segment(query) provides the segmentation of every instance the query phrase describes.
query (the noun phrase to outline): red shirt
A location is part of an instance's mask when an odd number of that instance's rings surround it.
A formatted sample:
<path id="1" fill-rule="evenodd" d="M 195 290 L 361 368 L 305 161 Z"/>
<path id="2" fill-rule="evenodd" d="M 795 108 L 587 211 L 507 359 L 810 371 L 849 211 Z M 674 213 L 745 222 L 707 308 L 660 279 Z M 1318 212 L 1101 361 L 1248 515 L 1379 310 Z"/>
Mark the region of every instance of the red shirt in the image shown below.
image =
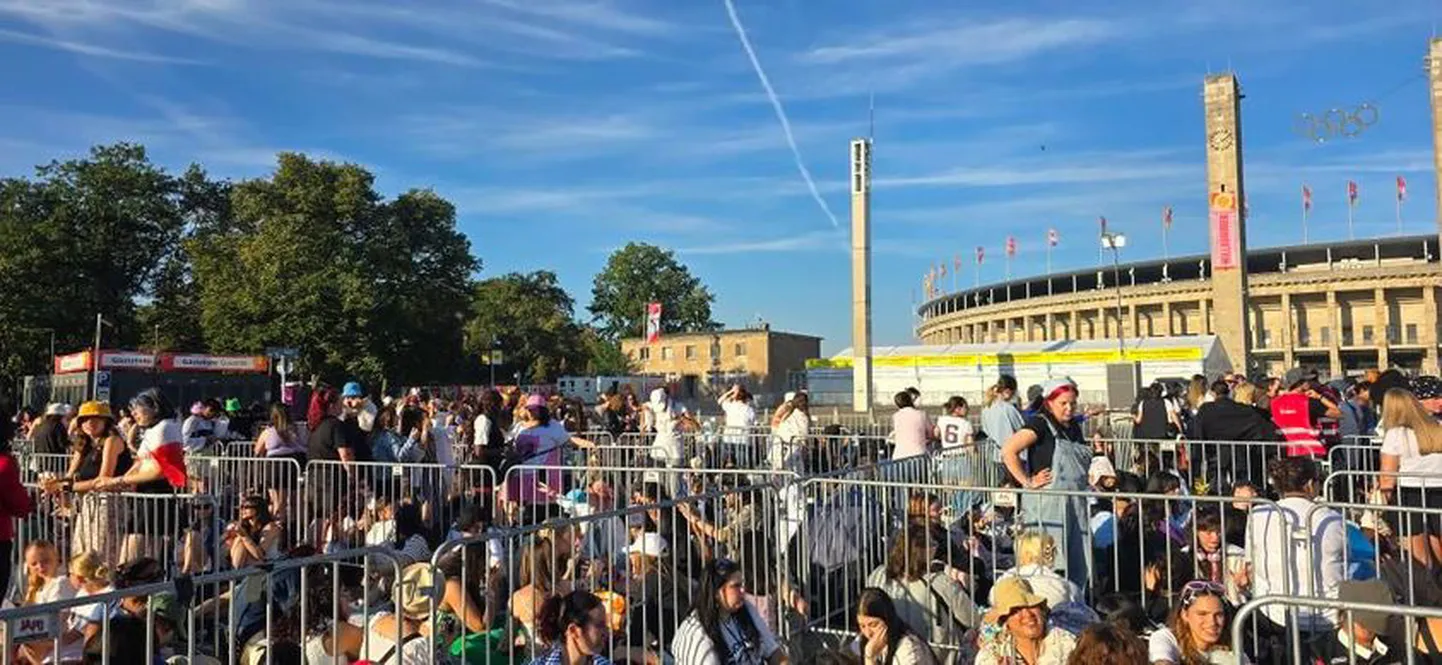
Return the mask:
<path id="1" fill-rule="evenodd" d="M 14 519 L 30 514 L 33 508 L 28 490 L 21 484 L 18 463 L 12 454 L 0 454 L 0 541 L 13 541 L 15 537 Z"/>

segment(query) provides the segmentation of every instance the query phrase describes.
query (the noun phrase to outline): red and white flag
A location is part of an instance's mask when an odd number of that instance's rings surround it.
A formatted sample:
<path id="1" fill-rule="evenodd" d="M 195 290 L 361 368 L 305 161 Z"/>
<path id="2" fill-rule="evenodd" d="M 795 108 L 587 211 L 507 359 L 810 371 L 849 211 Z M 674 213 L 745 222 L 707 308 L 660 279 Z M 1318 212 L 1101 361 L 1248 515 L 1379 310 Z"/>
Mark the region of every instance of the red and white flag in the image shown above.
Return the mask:
<path id="1" fill-rule="evenodd" d="M 1349 205 L 1355 206 L 1357 202 L 1359 192 L 1357 182 L 1349 180 L 1347 183 L 1347 192 Z"/>
<path id="2" fill-rule="evenodd" d="M 1309 186 L 1304 184 L 1302 187 L 1302 200 L 1304 212 L 1309 212 L 1312 207 L 1312 191 Z"/>
<path id="3" fill-rule="evenodd" d="M 658 342 L 661 336 L 661 327 L 662 305 L 658 302 L 652 302 L 647 304 L 647 316 L 645 329 L 646 335 L 646 342 L 649 344 Z"/>
<path id="4" fill-rule="evenodd" d="M 963 264 L 959 254 L 954 255 L 953 265 L 954 273 L 959 274 L 963 266 Z"/>
<path id="5" fill-rule="evenodd" d="M 1049 229 L 1047 238 L 1049 246 L 1056 247 L 1059 243 L 1059 234 L 1057 230 L 1053 228 L 1054 229 Z"/>
<path id="6" fill-rule="evenodd" d="M 978 265 L 982 264 L 984 260 L 984 247 L 980 246 L 976 246 L 976 261 Z"/>
<path id="7" fill-rule="evenodd" d="M 1405 178 L 1400 175 L 1396 177 L 1397 196 L 1397 200 L 1401 202 L 1406 200 L 1407 192 L 1407 187 Z"/>
<path id="8" fill-rule="evenodd" d="M 1015 237 L 1009 236 L 1006 242 L 1006 251 L 1008 257 L 1015 257 L 1017 250 L 1017 243 Z"/>
<path id="9" fill-rule="evenodd" d="M 1164 229 L 1170 229 L 1173 219 L 1173 209 L 1170 205 L 1163 208 L 1162 219 Z"/>

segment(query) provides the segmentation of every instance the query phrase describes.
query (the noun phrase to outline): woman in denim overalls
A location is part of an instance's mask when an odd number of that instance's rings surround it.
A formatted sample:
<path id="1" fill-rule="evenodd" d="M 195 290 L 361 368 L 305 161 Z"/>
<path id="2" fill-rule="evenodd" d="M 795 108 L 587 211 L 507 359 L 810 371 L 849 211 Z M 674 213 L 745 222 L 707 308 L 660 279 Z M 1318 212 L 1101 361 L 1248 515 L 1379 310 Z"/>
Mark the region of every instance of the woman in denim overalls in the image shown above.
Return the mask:
<path id="1" fill-rule="evenodd" d="M 1003 461 L 1011 475 L 1025 488 L 1070 491 L 1085 491 L 1089 485 L 1087 475 L 1093 453 L 1079 427 L 1072 422 L 1078 388 L 1068 379 L 1055 379 L 1043 385 L 1044 404 L 1041 411 L 1003 445 Z M 1058 570 L 1085 592 L 1088 585 L 1088 508 L 1085 496 L 1053 496 L 1023 496 L 1021 523 L 1028 527 L 1038 527 L 1052 536 L 1058 549 L 1056 563 Z M 1054 440 L 1055 446 L 1050 468 L 1031 468 L 1020 456 L 1042 440 L 1044 435 Z"/>

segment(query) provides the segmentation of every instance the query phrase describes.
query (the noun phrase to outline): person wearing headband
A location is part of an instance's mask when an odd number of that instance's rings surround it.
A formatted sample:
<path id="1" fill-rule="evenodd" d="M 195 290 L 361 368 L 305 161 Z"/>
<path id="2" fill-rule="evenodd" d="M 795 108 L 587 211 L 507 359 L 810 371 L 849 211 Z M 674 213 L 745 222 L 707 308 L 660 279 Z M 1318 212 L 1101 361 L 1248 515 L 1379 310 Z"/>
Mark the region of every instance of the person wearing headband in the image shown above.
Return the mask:
<path id="1" fill-rule="evenodd" d="M 1083 492 L 1088 489 L 1088 477 L 1093 451 L 1074 418 L 1077 411 L 1078 388 L 1069 378 L 1048 380 L 1042 387 L 1042 406 L 1003 446 L 1003 460 L 1008 472 L 1024 489 Z M 1089 513 L 1086 497 L 1079 494 L 1074 496 L 1056 495 L 1025 496 L 1023 500 L 1028 523 L 1051 534 L 1058 547 L 1057 568 L 1082 590 L 1086 589 L 1089 578 L 1086 560 L 1086 535 Z"/>

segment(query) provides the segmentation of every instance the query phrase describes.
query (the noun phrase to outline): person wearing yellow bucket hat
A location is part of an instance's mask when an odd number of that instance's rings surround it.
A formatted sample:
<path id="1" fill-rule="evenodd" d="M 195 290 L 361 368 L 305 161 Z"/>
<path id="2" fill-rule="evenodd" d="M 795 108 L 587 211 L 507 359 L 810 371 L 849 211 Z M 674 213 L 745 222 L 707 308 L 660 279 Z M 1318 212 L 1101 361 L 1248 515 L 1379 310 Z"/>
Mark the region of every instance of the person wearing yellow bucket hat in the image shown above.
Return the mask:
<path id="1" fill-rule="evenodd" d="M 70 493 L 82 495 L 99 490 L 104 481 L 123 475 L 132 465 L 131 453 L 118 430 L 109 404 L 97 401 L 82 403 L 76 414 L 76 431 L 72 441 L 68 468 L 74 471 L 63 478 L 44 478 L 41 488 L 50 493 Z M 72 539 L 73 552 L 95 551 L 103 555 L 116 555 L 119 542 L 112 542 L 111 527 L 116 516 L 114 507 L 104 501 L 74 501 L 71 508 L 77 511 Z"/>

